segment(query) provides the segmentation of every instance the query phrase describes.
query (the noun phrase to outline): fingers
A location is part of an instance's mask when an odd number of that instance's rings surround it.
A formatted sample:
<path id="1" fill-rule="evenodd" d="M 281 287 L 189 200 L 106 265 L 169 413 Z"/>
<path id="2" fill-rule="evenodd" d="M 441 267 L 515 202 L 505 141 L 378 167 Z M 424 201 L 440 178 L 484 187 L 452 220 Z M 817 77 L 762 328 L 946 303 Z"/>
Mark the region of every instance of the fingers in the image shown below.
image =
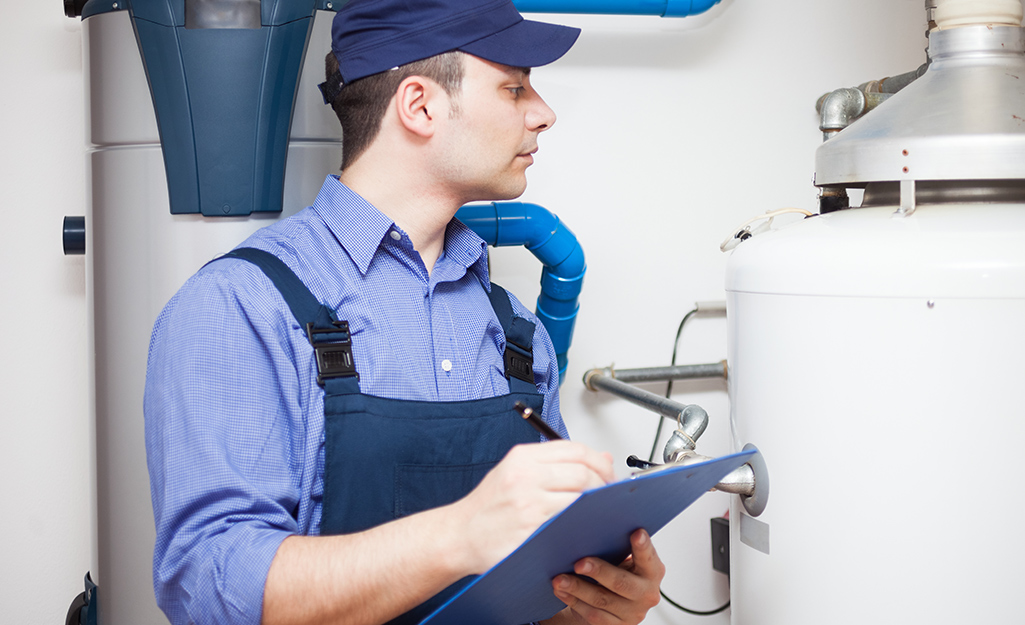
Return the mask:
<path id="1" fill-rule="evenodd" d="M 598 452 L 580 443 L 564 441 L 551 441 L 541 444 L 522 445 L 514 448 L 514 452 L 529 455 L 534 462 L 552 465 L 570 464 L 585 467 L 592 472 L 600 479 L 600 483 L 594 484 L 600 486 L 615 480 L 612 458 L 610 454 L 603 452 Z"/>
<path id="2" fill-rule="evenodd" d="M 557 597 L 569 606 L 571 610 L 592 625 L 603 625 L 607 623 L 639 623 L 650 609 L 659 602 L 659 588 L 666 569 L 654 549 L 647 533 L 639 529 L 631 536 L 632 556 L 618 567 L 596 558 L 586 558 L 577 562 L 574 568 L 575 574 L 589 577 L 596 581 L 597 585 L 572 575 L 559 575 L 553 581 L 553 589 Z"/>
<path id="3" fill-rule="evenodd" d="M 568 441 L 553 441 L 540 444 L 516 445 L 484 478 L 467 496 L 454 503 L 451 511 L 460 521 L 475 557 L 470 564 L 474 572 L 482 572 L 504 557 L 548 519 L 568 506 L 584 491 L 604 485 L 614 477 L 611 456 L 599 453 L 581 444 Z"/>
<path id="4" fill-rule="evenodd" d="M 584 491 L 604 486 L 607 482 L 601 475 L 589 467 L 581 464 L 573 463 L 559 463 L 545 466 L 539 469 L 543 475 L 542 480 L 544 481 L 546 490 L 556 492 L 567 492 L 576 495 Z"/>
<path id="5" fill-rule="evenodd" d="M 568 575 L 560 575 L 553 580 L 553 586 L 556 597 L 565 603 L 573 613 L 591 625 L 600 625 L 626 623 L 641 623 L 648 609 L 635 602 L 627 599 L 601 586 L 593 584 L 579 577 Z M 575 570 L 580 571 L 579 566 Z"/>
<path id="6" fill-rule="evenodd" d="M 510 479 L 531 482 L 548 492 L 568 492 L 579 493 L 586 490 L 603 486 L 614 478 L 611 460 L 606 454 L 598 453 L 582 444 L 565 441 L 553 441 L 539 444 L 516 445 L 497 467 L 508 471 Z"/>

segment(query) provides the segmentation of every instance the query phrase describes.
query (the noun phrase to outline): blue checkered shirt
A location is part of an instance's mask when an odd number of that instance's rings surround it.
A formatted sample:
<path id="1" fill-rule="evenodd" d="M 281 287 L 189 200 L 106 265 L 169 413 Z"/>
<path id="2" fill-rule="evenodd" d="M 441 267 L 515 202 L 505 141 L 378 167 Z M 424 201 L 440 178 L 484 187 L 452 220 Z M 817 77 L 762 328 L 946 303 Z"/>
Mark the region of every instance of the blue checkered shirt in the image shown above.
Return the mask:
<path id="1" fill-rule="evenodd" d="M 323 390 L 317 385 L 311 347 L 277 290 L 257 267 L 239 259 L 223 259 L 206 266 L 188 281 L 158 316 L 151 340 L 144 402 L 148 461 L 157 534 L 154 558 L 154 582 L 158 602 L 172 623 L 259 624 L 266 573 L 281 541 L 291 534 L 319 534 L 323 495 L 324 435 Z M 334 306 L 339 318 L 349 320 L 362 392 L 388 398 L 425 401 L 450 401 L 486 398 L 509 393 L 503 362 L 505 338 L 482 285 L 489 285 L 485 242 L 456 219 L 447 228 L 444 253 L 429 274 L 405 231 L 334 177 L 328 177 L 313 206 L 256 233 L 241 245 L 271 251 L 291 267 L 320 301 Z M 535 322 L 534 369 L 537 388 L 545 397 L 543 418 L 560 434 L 567 434 L 559 412 L 557 363 L 551 341 L 536 317 L 515 300 L 513 312 Z"/>

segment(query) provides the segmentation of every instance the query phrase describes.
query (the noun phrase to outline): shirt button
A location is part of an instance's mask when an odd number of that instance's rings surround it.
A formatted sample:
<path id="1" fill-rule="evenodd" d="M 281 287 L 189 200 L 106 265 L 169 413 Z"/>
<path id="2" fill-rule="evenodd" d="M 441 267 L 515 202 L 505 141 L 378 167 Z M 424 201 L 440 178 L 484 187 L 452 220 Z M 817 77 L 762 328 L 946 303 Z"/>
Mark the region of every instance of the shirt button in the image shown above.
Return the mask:
<path id="1" fill-rule="evenodd" d="M 402 234 L 395 230 L 391 230 L 389 234 L 393 240 L 398 241 L 402 239 Z"/>
<path id="2" fill-rule="evenodd" d="M 442 368 L 445 372 L 450 372 L 452 368 L 452 362 L 448 359 L 444 359 L 441 364 Z"/>

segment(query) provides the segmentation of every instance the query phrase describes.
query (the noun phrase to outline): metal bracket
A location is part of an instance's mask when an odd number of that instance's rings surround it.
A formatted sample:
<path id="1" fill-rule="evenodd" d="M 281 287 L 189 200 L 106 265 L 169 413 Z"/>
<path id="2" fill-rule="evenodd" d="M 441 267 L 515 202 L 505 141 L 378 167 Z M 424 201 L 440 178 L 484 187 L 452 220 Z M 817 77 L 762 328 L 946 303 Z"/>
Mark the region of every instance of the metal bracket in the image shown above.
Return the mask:
<path id="1" fill-rule="evenodd" d="M 904 217 L 912 215 L 916 208 L 916 201 L 915 197 L 916 191 L 916 180 L 900 180 L 900 206 L 894 215 Z"/>

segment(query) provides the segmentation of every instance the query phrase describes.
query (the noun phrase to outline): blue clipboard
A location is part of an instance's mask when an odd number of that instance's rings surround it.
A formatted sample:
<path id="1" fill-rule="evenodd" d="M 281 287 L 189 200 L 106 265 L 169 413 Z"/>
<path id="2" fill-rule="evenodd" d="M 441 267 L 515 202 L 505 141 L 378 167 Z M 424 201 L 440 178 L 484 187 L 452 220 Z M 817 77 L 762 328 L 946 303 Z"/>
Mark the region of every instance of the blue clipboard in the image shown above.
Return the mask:
<path id="1" fill-rule="evenodd" d="M 732 471 L 745 463 L 755 451 L 748 451 L 692 465 L 668 467 L 641 473 L 603 487 L 584 492 L 574 503 L 545 523 L 512 553 L 484 574 L 478 577 L 422 621 L 420 625 L 520 625 L 550 618 L 566 606 L 552 592 L 551 580 L 560 573 L 572 572 L 574 563 L 583 557 L 594 556 L 619 564 L 631 551 L 629 537 L 636 529 L 643 528 L 653 535 Z"/>

